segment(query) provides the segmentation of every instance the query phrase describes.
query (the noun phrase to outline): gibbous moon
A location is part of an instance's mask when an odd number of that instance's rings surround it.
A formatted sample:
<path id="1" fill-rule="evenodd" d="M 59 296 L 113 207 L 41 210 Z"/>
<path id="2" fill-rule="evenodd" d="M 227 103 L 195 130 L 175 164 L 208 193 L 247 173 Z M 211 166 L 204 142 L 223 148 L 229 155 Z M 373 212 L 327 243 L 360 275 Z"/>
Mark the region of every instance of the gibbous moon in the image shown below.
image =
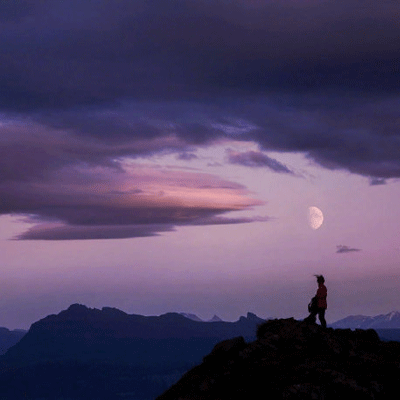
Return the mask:
<path id="1" fill-rule="evenodd" d="M 308 222 L 311 228 L 315 230 L 319 228 L 322 224 L 324 219 L 322 211 L 318 208 L 314 206 L 312 206 L 308 208 Z"/>

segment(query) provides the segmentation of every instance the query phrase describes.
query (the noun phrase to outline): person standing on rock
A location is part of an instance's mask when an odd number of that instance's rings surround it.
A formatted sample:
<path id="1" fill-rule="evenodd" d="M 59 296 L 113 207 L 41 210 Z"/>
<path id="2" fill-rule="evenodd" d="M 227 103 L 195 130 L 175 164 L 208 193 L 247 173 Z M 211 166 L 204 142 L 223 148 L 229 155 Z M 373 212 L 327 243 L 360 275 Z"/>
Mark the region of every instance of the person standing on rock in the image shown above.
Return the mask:
<path id="1" fill-rule="evenodd" d="M 312 304 L 310 308 L 309 306 L 310 314 L 304 321 L 314 323 L 316 322 L 316 315 L 318 315 L 319 320 L 323 328 L 326 328 L 325 312 L 327 308 L 327 289 L 325 285 L 325 278 L 321 275 L 315 275 L 317 279 L 318 287 L 316 295 L 312 301 Z"/>

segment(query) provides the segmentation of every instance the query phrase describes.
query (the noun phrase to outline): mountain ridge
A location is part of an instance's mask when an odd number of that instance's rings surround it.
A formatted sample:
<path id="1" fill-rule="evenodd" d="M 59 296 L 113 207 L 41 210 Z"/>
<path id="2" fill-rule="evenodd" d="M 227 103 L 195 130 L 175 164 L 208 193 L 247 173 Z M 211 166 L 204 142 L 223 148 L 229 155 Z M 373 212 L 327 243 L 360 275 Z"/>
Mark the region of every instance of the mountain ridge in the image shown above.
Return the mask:
<path id="1" fill-rule="evenodd" d="M 172 312 L 156 316 L 131 315 L 114 307 L 90 308 L 80 304 L 73 304 L 66 309 L 35 322 L 21 340 L 0 357 L 0 398 L 14 400 L 29 398 L 53 399 L 52 393 L 61 393 L 64 398 L 107 400 L 120 400 L 121 396 L 130 400 L 152 400 L 165 391 L 188 371 L 206 359 L 214 359 L 215 354 L 223 354 L 230 349 L 261 349 L 266 344 L 272 349 L 277 348 L 289 333 L 283 333 L 278 329 L 272 342 L 260 337 L 260 326 L 277 320 L 265 320 L 250 312 L 233 322 L 217 321 L 196 321 L 179 313 Z M 359 330 L 329 328 L 322 336 L 328 347 L 335 344 L 336 348 L 352 348 L 354 342 L 360 341 Z M 316 340 L 315 333 L 322 328 L 317 324 L 299 330 L 296 322 L 294 326 L 288 325 L 284 330 L 298 335 L 296 346 L 292 347 L 294 356 L 303 347 L 302 337 L 311 335 Z M 365 334 L 376 341 L 376 332 L 384 341 L 399 337 L 396 329 L 389 329 Z M 396 321 L 396 313 L 390 313 L 380 320 Z M 334 331 L 343 332 L 341 340 L 329 334 Z M 29 386 L 29 394 L 23 391 Z M 250 370 L 255 368 L 249 364 Z"/>
<path id="2" fill-rule="evenodd" d="M 21 339 L 27 332 L 26 330 L 18 329 L 13 330 L 9 330 L 9 329 L 4 327 L 0 327 L 0 355 L 2 355 L 6 353 L 9 348 L 13 346 L 21 340 Z"/>
<path id="3" fill-rule="evenodd" d="M 327 325 L 332 328 L 351 329 L 376 329 L 380 336 L 384 335 L 391 340 L 400 340 L 400 311 L 392 311 L 388 313 L 373 316 L 363 315 L 350 315 Z M 86 314 L 87 316 L 90 309 L 92 313 L 107 315 L 112 321 L 131 316 L 136 319 L 144 321 L 148 318 L 160 318 L 162 315 L 164 319 L 169 318 L 173 319 L 177 312 L 170 312 L 156 316 L 146 316 L 138 314 L 129 314 L 117 308 L 105 306 L 100 309 L 90 308 L 81 304 L 76 303 L 70 305 L 66 310 L 62 310 L 59 314 L 50 314 L 39 321 L 44 320 L 50 322 L 58 315 L 67 317 L 73 312 L 75 320 L 80 314 L 83 320 Z M 0 327 L 0 355 L 5 354 L 7 350 L 16 344 L 29 330 L 17 329 L 11 330 L 4 327 Z M 238 320 L 234 322 L 224 321 L 215 314 L 210 320 L 202 320 L 196 314 L 180 312 L 179 314 L 184 317 L 191 320 L 204 323 L 217 322 L 223 322 L 232 323 L 239 322 L 242 318 L 246 318 L 250 320 L 253 316 L 260 321 L 267 320 L 272 318 L 261 318 L 250 312 L 247 313 L 246 317 L 241 316 Z M 94 319 L 92 314 L 91 319 Z M 36 324 L 37 320 L 32 325 Z"/>
<path id="4" fill-rule="evenodd" d="M 195 321 L 177 313 L 168 313 L 157 316 L 145 316 L 134 314 L 128 314 L 115 308 L 104 307 L 100 310 L 95 308 L 89 308 L 80 304 L 73 304 L 67 309 L 62 311 L 58 314 L 52 314 L 32 324 L 29 330 L 21 340 L 7 351 L 3 358 L 9 362 L 18 362 L 22 360 L 33 362 L 46 360 L 75 359 L 86 360 L 92 358 L 130 362 L 133 358 L 137 364 L 146 363 L 146 355 L 154 361 L 157 356 L 164 356 L 166 364 L 176 351 L 176 347 L 181 349 L 176 358 L 190 362 L 201 360 L 204 351 L 209 351 L 218 341 L 239 335 L 243 336 L 250 340 L 254 339 L 257 325 L 265 320 L 251 313 L 235 322 L 226 322 L 222 321 L 208 322 Z"/>
<path id="5" fill-rule="evenodd" d="M 396 311 L 392 311 L 386 314 L 380 314 L 375 316 L 355 315 L 351 315 L 337 321 L 329 325 L 330 327 L 337 328 L 364 329 L 400 329 L 400 312 Z"/>
<path id="6" fill-rule="evenodd" d="M 59 394 L 58 398 L 105 400 L 119 400 L 123 398 L 131 400 L 153 400 L 181 377 L 183 373 L 201 361 L 205 354 L 209 353 L 218 342 L 238 335 L 246 337 L 246 340 L 254 340 L 258 324 L 266 321 L 250 313 L 235 322 L 226 322 L 222 321 L 206 322 L 193 321 L 177 313 L 168 313 L 157 316 L 145 316 L 127 313 L 111 307 L 92 309 L 80 304 L 75 304 L 57 314 L 52 314 L 32 324 L 26 335 L 0 358 L 0 399 L 19 400 L 29 398 L 54 399 L 55 393 Z"/>

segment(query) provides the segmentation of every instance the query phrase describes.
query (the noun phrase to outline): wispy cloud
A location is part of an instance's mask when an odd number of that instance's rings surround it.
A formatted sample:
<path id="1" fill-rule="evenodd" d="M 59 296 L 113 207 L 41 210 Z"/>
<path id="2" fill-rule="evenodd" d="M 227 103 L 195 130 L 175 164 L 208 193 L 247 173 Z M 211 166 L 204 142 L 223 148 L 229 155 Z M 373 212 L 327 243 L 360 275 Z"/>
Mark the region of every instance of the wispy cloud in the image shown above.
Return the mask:
<path id="1" fill-rule="evenodd" d="M 381 185 L 385 185 L 387 183 L 386 180 L 387 179 L 375 177 L 374 178 L 370 178 L 370 180 L 369 181 L 371 186 Z"/>
<path id="2" fill-rule="evenodd" d="M 336 253 L 341 253 L 356 252 L 361 251 L 361 249 L 353 248 L 350 247 L 345 245 L 338 245 L 336 246 L 337 250 Z"/>
<path id="3" fill-rule="evenodd" d="M 65 223 L 39 223 L 33 226 L 21 234 L 17 235 L 14 239 L 19 240 L 64 240 L 107 239 L 119 239 L 160 236 L 161 233 L 174 231 L 180 226 L 227 225 L 269 221 L 272 218 L 264 217 L 232 218 L 216 216 L 204 217 L 193 216 L 193 218 L 187 218 L 183 221 L 178 220 L 170 223 L 126 225 L 122 224 L 110 225 L 73 225 Z"/>
<path id="4" fill-rule="evenodd" d="M 38 224 L 30 228 L 25 232 L 14 238 L 18 240 L 70 240 L 103 239 L 118 239 L 159 236 L 163 232 L 175 231 L 173 225 L 164 224 L 138 225 L 96 225 L 92 226 L 82 225 L 72 225 L 60 223 L 45 223 Z"/>
<path id="5" fill-rule="evenodd" d="M 228 161 L 233 164 L 238 164 L 249 167 L 264 167 L 269 169 L 275 172 L 293 174 L 293 172 L 285 165 L 274 159 L 267 156 L 261 152 L 255 151 L 238 152 L 231 150 L 227 150 Z"/>
<path id="6" fill-rule="evenodd" d="M 193 160 L 198 158 L 196 154 L 187 152 L 183 152 L 183 153 L 178 154 L 177 159 L 187 161 Z"/>

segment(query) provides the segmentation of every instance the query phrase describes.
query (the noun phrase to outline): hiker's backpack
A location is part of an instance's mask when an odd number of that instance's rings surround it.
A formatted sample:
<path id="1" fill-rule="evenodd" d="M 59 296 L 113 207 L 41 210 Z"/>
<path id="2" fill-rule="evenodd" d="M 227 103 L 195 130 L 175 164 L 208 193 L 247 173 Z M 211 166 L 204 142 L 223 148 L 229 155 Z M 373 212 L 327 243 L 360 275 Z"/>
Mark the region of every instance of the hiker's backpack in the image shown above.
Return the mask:
<path id="1" fill-rule="evenodd" d="M 315 297 L 317 296 L 313 297 L 308 305 L 308 310 L 311 314 L 314 311 L 316 311 L 318 307 L 317 304 L 317 297 Z"/>

